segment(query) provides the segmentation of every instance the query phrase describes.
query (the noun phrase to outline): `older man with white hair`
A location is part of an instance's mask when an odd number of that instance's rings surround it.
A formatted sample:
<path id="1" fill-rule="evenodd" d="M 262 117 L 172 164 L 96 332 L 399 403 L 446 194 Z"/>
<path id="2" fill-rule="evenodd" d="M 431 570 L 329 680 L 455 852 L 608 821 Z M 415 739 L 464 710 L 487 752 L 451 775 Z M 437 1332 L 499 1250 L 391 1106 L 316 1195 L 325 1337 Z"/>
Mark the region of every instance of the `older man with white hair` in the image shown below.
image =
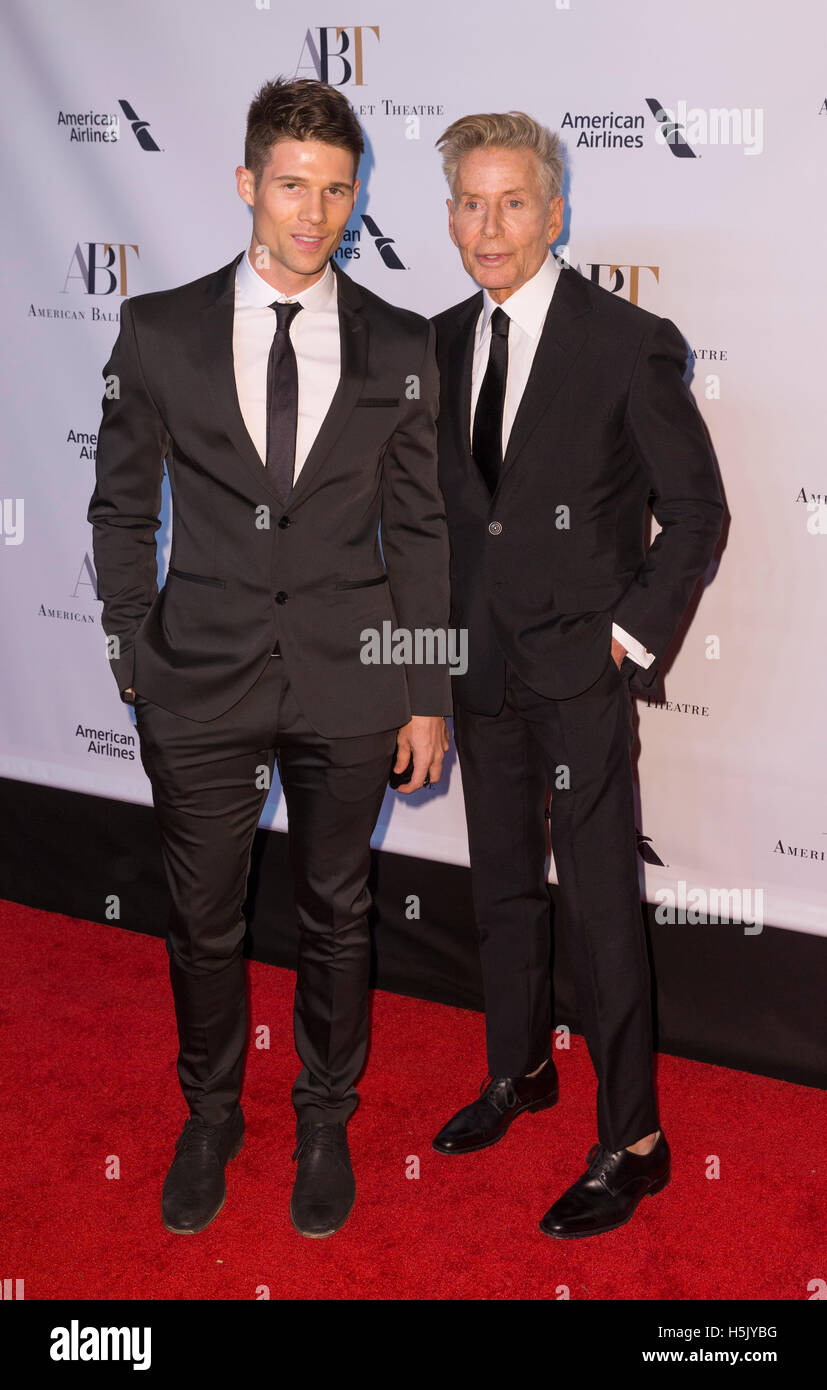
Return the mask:
<path id="1" fill-rule="evenodd" d="M 558 1238 L 588 1237 L 628 1222 L 642 1197 L 660 1192 L 670 1178 L 670 1149 L 661 1128 L 653 1080 L 650 979 L 639 891 L 631 756 L 631 691 L 649 692 L 696 583 L 710 562 L 721 527 L 722 505 L 712 449 L 685 380 L 686 346 L 674 323 L 623 301 L 557 261 L 550 250 L 563 228 L 562 161 L 558 137 L 523 113 L 469 115 L 454 122 L 438 140 L 449 189 L 449 232 L 478 291 L 435 318 L 440 370 L 439 473 L 451 538 L 452 624 L 468 629 L 468 671 L 453 678 L 455 732 L 466 804 L 474 900 L 484 980 L 489 1079 L 433 1140 L 439 1153 L 461 1155 L 498 1142 L 518 1115 L 556 1104 L 559 1084 L 550 1051 L 549 915 L 544 807 L 551 788 L 551 842 L 561 891 L 563 935 L 574 975 L 580 1018 L 597 1076 L 597 1143 L 589 1151 L 586 1169 L 542 1218 L 541 1230 Z M 647 550 L 643 540 L 647 502 L 662 530 Z"/>

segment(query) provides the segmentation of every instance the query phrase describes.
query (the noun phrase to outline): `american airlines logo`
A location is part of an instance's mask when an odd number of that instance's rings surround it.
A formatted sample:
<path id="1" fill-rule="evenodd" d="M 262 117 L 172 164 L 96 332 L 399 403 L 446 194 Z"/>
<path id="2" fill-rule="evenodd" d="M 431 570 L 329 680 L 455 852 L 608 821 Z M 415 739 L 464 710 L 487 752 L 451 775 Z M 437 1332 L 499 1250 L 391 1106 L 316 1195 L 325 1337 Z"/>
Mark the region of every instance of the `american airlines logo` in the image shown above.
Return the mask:
<path id="1" fill-rule="evenodd" d="M 149 131 L 149 121 L 140 119 L 131 104 L 122 98 L 118 103 L 131 127 L 140 147 L 144 150 L 150 152 L 160 152 L 160 148 L 155 141 Z"/>
<path id="2" fill-rule="evenodd" d="M 366 214 L 362 214 L 362 222 L 368 234 L 372 237 L 383 262 L 390 269 L 406 269 L 393 247 L 394 239 L 383 235 L 374 219 Z"/>
<path id="3" fill-rule="evenodd" d="M 644 835 L 637 829 L 637 846 L 639 855 L 644 862 L 653 865 L 664 867 L 663 862 L 655 850 L 651 841 L 651 837 Z"/>
<path id="4" fill-rule="evenodd" d="M 66 129 L 71 143 L 88 144 L 116 144 L 121 138 L 122 116 L 117 112 L 103 112 L 92 110 L 77 112 L 60 110 L 58 114 L 58 125 Z M 139 117 L 130 102 L 120 98 L 118 104 L 123 116 L 129 124 L 140 147 L 147 152 L 159 152 L 160 148 L 149 131 L 149 122 Z"/>
<path id="5" fill-rule="evenodd" d="M 674 155 L 679 158 L 696 158 L 695 153 L 686 140 L 683 126 L 675 120 L 673 115 L 663 107 L 657 99 L 647 98 L 646 103 L 659 126 L 656 138 L 667 145 Z"/>

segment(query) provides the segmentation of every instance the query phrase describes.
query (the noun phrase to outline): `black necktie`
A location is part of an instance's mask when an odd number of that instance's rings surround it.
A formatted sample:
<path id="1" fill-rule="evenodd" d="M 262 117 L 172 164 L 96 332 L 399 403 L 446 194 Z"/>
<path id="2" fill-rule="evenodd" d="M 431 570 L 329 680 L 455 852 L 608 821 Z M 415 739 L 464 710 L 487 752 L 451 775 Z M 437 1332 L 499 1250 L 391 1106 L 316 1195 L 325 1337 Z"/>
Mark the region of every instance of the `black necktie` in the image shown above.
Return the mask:
<path id="1" fill-rule="evenodd" d="M 298 376 L 296 359 L 289 332 L 291 321 L 303 306 L 297 302 L 287 303 L 275 302 L 269 306 L 276 311 L 277 325 L 269 355 L 267 373 L 267 426 L 266 467 L 278 492 L 286 503 L 293 484 L 298 410 Z"/>
<path id="2" fill-rule="evenodd" d="M 508 362 L 508 346 L 509 316 L 498 306 L 491 315 L 491 341 L 487 367 L 476 405 L 472 437 L 472 453 L 492 496 L 498 484 L 503 461 L 502 448 L 503 411 Z"/>

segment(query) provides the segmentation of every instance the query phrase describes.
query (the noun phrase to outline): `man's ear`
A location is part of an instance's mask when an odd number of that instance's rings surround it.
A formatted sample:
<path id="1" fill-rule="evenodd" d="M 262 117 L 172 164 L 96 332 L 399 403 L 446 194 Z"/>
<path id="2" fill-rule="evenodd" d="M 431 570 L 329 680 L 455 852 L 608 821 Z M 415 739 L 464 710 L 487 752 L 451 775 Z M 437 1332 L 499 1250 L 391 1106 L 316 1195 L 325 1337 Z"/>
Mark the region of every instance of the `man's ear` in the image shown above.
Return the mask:
<path id="1" fill-rule="evenodd" d="M 239 197 L 252 208 L 254 201 L 255 184 L 253 172 L 243 166 L 238 166 L 236 170 L 237 189 Z"/>
<path id="2" fill-rule="evenodd" d="M 549 208 L 548 233 L 548 239 L 550 246 L 558 238 L 562 230 L 564 200 L 561 195 L 550 201 Z"/>
<path id="3" fill-rule="evenodd" d="M 449 219 L 449 234 L 454 245 L 460 247 L 454 231 L 454 224 L 453 205 L 452 201 L 449 197 L 446 201 L 446 205 L 448 209 Z"/>

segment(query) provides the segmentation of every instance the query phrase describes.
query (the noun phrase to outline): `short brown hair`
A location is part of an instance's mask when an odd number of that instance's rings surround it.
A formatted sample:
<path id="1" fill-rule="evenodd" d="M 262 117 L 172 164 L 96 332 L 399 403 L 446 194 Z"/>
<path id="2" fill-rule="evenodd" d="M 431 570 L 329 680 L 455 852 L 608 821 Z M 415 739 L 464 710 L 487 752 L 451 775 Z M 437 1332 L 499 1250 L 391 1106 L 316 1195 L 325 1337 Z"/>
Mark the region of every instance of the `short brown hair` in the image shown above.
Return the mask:
<path id="1" fill-rule="evenodd" d="M 443 171 L 450 188 L 452 197 L 456 197 L 456 181 L 459 162 L 462 156 L 476 149 L 488 147 L 529 149 L 537 156 L 543 194 L 549 202 L 562 194 L 563 163 L 560 137 L 523 112 L 512 111 L 507 113 L 484 113 L 465 116 L 455 121 L 445 130 L 436 143 L 442 154 Z"/>
<path id="2" fill-rule="evenodd" d="M 362 129 L 346 98 L 337 89 L 326 83 L 307 78 L 289 81 L 279 77 L 262 86 L 253 99 L 248 112 L 244 154 L 245 166 L 253 172 L 256 189 L 269 159 L 272 145 L 282 139 L 315 140 L 348 149 L 354 157 L 354 176 L 364 149 Z"/>

